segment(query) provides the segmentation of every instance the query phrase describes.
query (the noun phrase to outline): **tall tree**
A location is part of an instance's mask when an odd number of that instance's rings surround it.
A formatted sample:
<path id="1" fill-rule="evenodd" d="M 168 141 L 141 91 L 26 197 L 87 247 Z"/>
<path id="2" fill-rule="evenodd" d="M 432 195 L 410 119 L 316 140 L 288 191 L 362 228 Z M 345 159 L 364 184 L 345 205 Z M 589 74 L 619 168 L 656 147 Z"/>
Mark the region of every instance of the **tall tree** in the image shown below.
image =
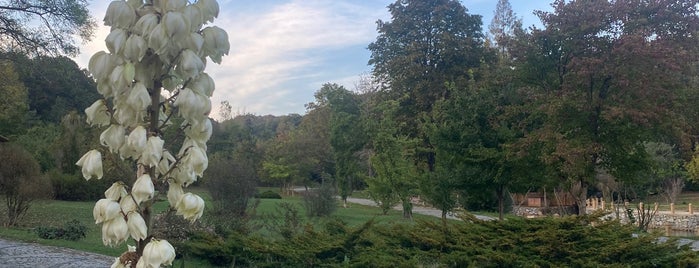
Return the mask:
<path id="1" fill-rule="evenodd" d="M 618 179 L 630 179 L 645 167 L 646 156 L 642 142 L 662 133 L 672 122 L 676 89 L 687 88 L 687 72 L 697 60 L 697 43 L 699 24 L 696 7 L 699 1 L 565 1 L 554 1 L 554 12 L 537 12 L 545 28 L 533 30 L 525 46 L 510 50 L 518 61 L 517 69 L 531 104 L 529 122 L 538 122 L 541 126 L 527 135 L 525 144 L 541 143 L 547 149 L 541 158 L 557 170 L 555 176 L 570 186 L 579 207 L 583 209 L 588 185 L 594 184 L 598 168 L 602 168 Z"/>
<path id="2" fill-rule="evenodd" d="M 0 135 L 9 136 L 17 134 L 22 129 L 22 125 L 26 119 L 26 114 L 28 110 L 28 102 L 29 102 L 27 90 L 23 83 L 19 79 L 18 75 L 14 68 L 14 66 L 11 62 L 4 60 L 0 60 L 0 77 L 4 77 L 0 83 L 0 93 L 3 97 L 0 100 Z"/>
<path id="3" fill-rule="evenodd" d="M 513 11 L 509 0 L 498 0 L 492 21 L 489 26 L 489 31 L 493 38 L 496 46 L 501 54 L 505 54 L 508 40 L 510 40 L 517 32 L 522 30 L 522 23 L 521 19 L 517 17 Z"/>
<path id="4" fill-rule="evenodd" d="M 394 119 L 405 123 L 399 127 L 402 134 L 421 139 L 416 161 L 427 170 L 433 170 L 434 155 L 431 151 L 431 144 L 419 125 L 421 118 L 428 114 L 437 100 L 448 97 L 445 83 L 463 81 L 468 75 L 469 69 L 479 66 L 483 57 L 483 40 L 481 16 L 468 14 L 466 8 L 456 0 L 399 0 L 387 6 L 393 20 L 386 22 L 379 20 L 377 24 L 378 38 L 367 47 L 371 52 L 369 64 L 373 65 L 373 75 L 389 89 L 393 99 L 399 100 L 399 106 Z"/>
<path id="5" fill-rule="evenodd" d="M 359 101 L 357 96 L 342 86 L 328 83 L 324 85 L 316 94 L 316 101 L 315 105 L 327 105 L 330 113 L 329 123 L 330 131 L 330 145 L 332 146 L 335 163 L 335 177 L 338 190 L 341 198 L 346 205 L 346 198 L 351 194 L 354 185 L 358 179 L 359 175 L 359 164 L 357 154 L 363 147 L 366 142 L 365 133 L 360 123 L 360 114 Z"/>
<path id="6" fill-rule="evenodd" d="M 96 26 L 87 9 L 88 1 L 84 0 L 57 0 L 53 1 L 39 0 L 25 0 L 21 1 L 3 0 L 0 4 L 0 48 L 7 51 L 19 51 L 31 54 L 60 54 L 75 55 L 78 51 L 75 36 L 84 41 L 89 41 Z"/>

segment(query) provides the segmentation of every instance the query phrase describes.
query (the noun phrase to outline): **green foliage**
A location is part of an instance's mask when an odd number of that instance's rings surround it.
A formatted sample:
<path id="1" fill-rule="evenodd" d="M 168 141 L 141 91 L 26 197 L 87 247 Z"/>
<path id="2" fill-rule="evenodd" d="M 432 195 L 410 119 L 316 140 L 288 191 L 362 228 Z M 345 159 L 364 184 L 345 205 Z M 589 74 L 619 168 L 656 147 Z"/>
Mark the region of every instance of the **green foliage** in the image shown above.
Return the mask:
<path id="1" fill-rule="evenodd" d="M 0 134 L 7 136 L 13 136 L 20 133 L 23 128 L 23 121 L 27 119 L 27 115 L 29 99 L 27 89 L 20 79 L 12 63 L 7 60 L 0 60 L 0 77 L 4 77 L 0 83 L 0 95 L 4 96 L 0 100 Z"/>
<path id="2" fill-rule="evenodd" d="M 104 198 L 104 191 L 114 182 L 105 178 L 86 184 L 84 178 L 79 174 L 66 174 L 57 170 L 53 170 L 48 173 L 54 194 L 54 198 L 58 200 L 73 201 L 92 201 Z"/>
<path id="3" fill-rule="evenodd" d="M 255 195 L 255 198 L 264 199 L 282 199 L 281 195 L 273 191 L 269 190 L 268 190 L 261 193 Z"/>
<path id="4" fill-rule="evenodd" d="M 39 165 L 32 155 L 23 148 L 17 145 L 10 143 L 0 143 L 0 195 L 4 197 L 7 208 L 7 220 L 6 224 L 9 226 L 15 226 L 26 213 L 33 202 L 38 199 L 50 197 L 51 193 L 51 188 L 48 180 L 40 171 Z"/>
<path id="5" fill-rule="evenodd" d="M 692 251 L 686 247 L 678 248 L 675 241 L 657 243 L 658 236 L 647 234 L 636 235 L 634 226 L 622 225 L 615 221 L 605 222 L 597 220 L 598 215 L 593 217 L 575 217 L 528 219 L 513 218 L 509 220 L 484 222 L 473 219 L 467 222 L 418 221 L 414 224 L 377 224 L 371 221 L 356 227 L 349 227 L 341 221 L 330 221 L 323 226 L 316 228 L 308 226 L 291 237 L 270 239 L 260 236 L 249 236 L 233 235 L 224 238 L 208 235 L 197 235 L 187 244 L 196 255 L 219 265 L 236 265 L 262 267 L 474 267 L 615 267 L 620 265 L 635 267 L 688 267 L 699 264 L 699 253 Z"/>
<path id="6" fill-rule="evenodd" d="M 324 183 L 318 188 L 303 192 L 303 197 L 304 204 L 307 216 L 312 217 L 325 217 L 331 215 L 337 208 L 337 202 L 335 190 L 333 186 L 329 183 Z"/>
<path id="7" fill-rule="evenodd" d="M 65 223 L 63 227 L 52 227 L 40 226 L 34 229 L 35 231 L 40 238 L 45 239 L 63 239 L 73 241 L 75 241 L 86 237 L 87 227 L 79 221 L 75 219 Z"/>

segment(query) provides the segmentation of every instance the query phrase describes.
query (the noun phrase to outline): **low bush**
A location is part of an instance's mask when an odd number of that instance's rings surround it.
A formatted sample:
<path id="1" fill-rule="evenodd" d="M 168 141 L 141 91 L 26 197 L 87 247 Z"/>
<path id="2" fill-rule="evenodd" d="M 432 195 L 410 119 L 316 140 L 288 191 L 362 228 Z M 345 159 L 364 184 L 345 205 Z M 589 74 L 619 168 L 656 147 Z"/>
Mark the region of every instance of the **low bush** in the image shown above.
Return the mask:
<path id="1" fill-rule="evenodd" d="M 270 190 L 267 190 L 267 191 L 260 193 L 255 194 L 255 198 L 264 199 L 282 199 L 281 195 L 280 195 L 277 193 Z"/>
<path id="2" fill-rule="evenodd" d="M 312 217 L 322 217 L 331 215 L 338 207 L 334 188 L 329 184 L 325 184 L 321 186 L 321 187 L 304 192 L 303 197 L 304 205 L 306 209 L 307 216 Z"/>
<path id="3" fill-rule="evenodd" d="M 86 237 L 87 227 L 79 221 L 75 219 L 65 223 L 63 227 L 41 226 L 34 229 L 38 236 L 43 239 L 62 239 L 74 241 L 81 239 Z"/>
<path id="4" fill-rule="evenodd" d="M 92 201 L 104 198 L 104 192 L 113 182 L 105 178 L 101 180 L 90 181 L 90 183 L 86 183 L 80 174 L 65 174 L 53 169 L 49 174 L 54 194 L 54 198 L 57 200 L 72 201 Z"/>
<path id="5" fill-rule="evenodd" d="M 699 262 L 699 253 L 693 251 L 686 246 L 678 248 L 675 240 L 658 244 L 658 235 L 637 233 L 635 226 L 622 225 L 615 221 L 601 222 L 595 216 L 558 218 L 523 219 L 483 222 L 472 218 L 467 222 L 418 221 L 412 224 L 375 224 L 371 221 L 359 227 L 349 227 L 339 221 L 331 221 L 319 229 L 306 224 L 292 236 L 247 236 L 239 235 L 224 237 L 212 236 L 194 237 L 188 243 L 188 251 L 217 265 L 230 265 L 250 267 L 506 267 L 695 267 Z"/>

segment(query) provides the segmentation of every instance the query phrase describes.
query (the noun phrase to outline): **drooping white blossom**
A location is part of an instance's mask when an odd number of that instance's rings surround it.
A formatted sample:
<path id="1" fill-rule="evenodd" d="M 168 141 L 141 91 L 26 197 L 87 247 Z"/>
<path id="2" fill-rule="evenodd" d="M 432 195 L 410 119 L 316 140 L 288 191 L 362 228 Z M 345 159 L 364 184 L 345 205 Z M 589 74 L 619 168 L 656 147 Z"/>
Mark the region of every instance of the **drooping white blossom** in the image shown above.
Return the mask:
<path id="1" fill-rule="evenodd" d="M 114 62 L 112 58 L 113 56 L 109 54 L 104 51 L 99 51 L 92 56 L 89 61 L 88 65 L 88 69 L 95 79 L 99 80 L 105 78 L 109 77 L 112 71 L 115 66 Z"/>
<path id="2" fill-rule="evenodd" d="M 131 132 L 128 136 L 127 140 L 127 144 L 131 150 L 133 150 L 136 155 L 140 155 L 145 148 L 147 141 L 147 131 L 143 126 L 139 126 L 134 129 Z"/>
<path id="3" fill-rule="evenodd" d="M 153 30 L 159 23 L 159 18 L 157 14 L 150 13 L 140 17 L 132 29 L 134 33 L 142 36 L 145 38 L 147 38 Z"/>
<path id="4" fill-rule="evenodd" d="M 125 46 L 128 37 L 128 33 L 125 30 L 117 28 L 115 30 L 114 27 L 105 40 L 106 41 L 106 45 L 109 51 L 113 54 L 120 54 Z"/>
<path id="5" fill-rule="evenodd" d="M 168 38 L 173 39 L 180 39 L 187 36 L 190 32 L 190 23 L 187 17 L 185 17 L 183 13 L 171 11 L 166 13 L 162 18 L 161 22 L 164 26 L 165 31 Z"/>
<path id="6" fill-rule="evenodd" d="M 188 84 L 188 88 L 189 88 L 196 93 L 200 95 L 211 97 L 215 89 L 215 84 L 212 78 L 208 74 L 203 72 L 198 77 L 194 79 Z"/>
<path id="7" fill-rule="evenodd" d="M 200 74 L 204 70 L 205 66 L 204 62 L 195 52 L 190 49 L 186 49 L 181 52 L 180 59 L 176 67 L 176 69 L 181 79 L 185 80 L 189 79 L 194 78 Z"/>
<path id="8" fill-rule="evenodd" d="M 168 180 L 169 187 L 167 195 L 168 201 L 170 205 L 170 207 L 175 208 L 184 193 L 182 186 L 174 181 L 170 180 L 169 182 Z"/>
<path id="9" fill-rule="evenodd" d="M 99 224 L 103 222 L 109 221 L 117 217 L 121 216 L 121 211 L 119 203 L 111 199 L 105 198 L 97 201 L 93 209 L 93 217 L 95 220 L 95 224 Z"/>
<path id="10" fill-rule="evenodd" d="M 92 105 L 85 109 L 87 119 L 87 123 L 92 126 L 96 125 L 101 127 L 106 126 L 110 124 L 110 114 L 106 105 L 105 104 L 104 100 L 100 99 L 95 101 Z"/>
<path id="11" fill-rule="evenodd" d="M 230 48 L 230 46 L 227 33 L 222 29 L 216 26 L 210 26 L 203 29 L 202 34 L 204 38 L 203 53 L 211 58 L 212 61 L 219 64 L 221 63 L 223 55 L 228 55 Z"/>
<path id="12" fill-rule="evenodd" d="M 107 146 L 112 153 L 117 152 L 121 148 L 125 141 L 125 129 L 122 125 L 118 124 L 112 124 L 104 131 L 100 135 L 100 142 L 103 146 Z"/>
<path id="13" fill-rule="evenodd" d="M 101 179 L 103 177 L 102 158 L 101 153 L 98 151 L 93 149 L 81 157 L 76 163 L 76 165 L 81 166 L 81 170 L 84 178 L 87 180 L 91 179 L 94 175 L 97 179 Z"/>
<path id="14" fill-rule="evenodd" d="M 134 110 L 145 110 L 151 103 L 151 99 L 149 94 L 144 84 L 140 82 L 134 84 L 129 93 L 129 95 L 126 101 Z"/>
<path id="15" fill-rule="evenodd" d="M 104 25 L 127 29 L 136 21 L 136 13 L 133 7 L 127 4 L 127 2 L 121 1 L 113 1 L 109 4 L 104 20 Z"/>
<path id="16" fill-rule="evenodd" d="M 187 220 L 191 222 L 195 221 L 202 216 L 205 204 L 203 199 L 197 195 L 192 193 L 186 193 L 181 196 L 176 206 L 177 215 L 181 215 Z"/>
<path id="17" fill-rule="evenodd" d="M 144 201 L 152 199 L 154 194 L 154 185 L 151 178 L 149 174 L 144 174 L 139 177 L 134 184 L 131 194 L 135 200 L 136 204 L 140 204 Z"/>
<path id="18" fill-rule="evenodd" d="M 156 170 L 158 174 L 165 174 L 171 169 L 173 164 L 176 160 L 172 154 L 168 151 L 164 149 L 163 154 L 161 159 L 159 162 Z"/>
<path id="19" fill-rule="evenodd" d="M 102 222 L 102 239 L 104 245 L 113 247 L 118 245 L 126 241 L 129 236 L 129 232 L 127 223 L 124 217 L 120 216 L 112 219 L 108 221 Z"/>
<path id="20" fill-rule="evenodd" d="M 131 194 L 128 194 L 121 199 L 119 203 L 120 208 L 123 213 L 127 213 L 131 212 L 136 211 L 138 210 L 138 206 L 135 201 Z"/>
<path id="21" fill-rule="evenodd" d="M 124 51 L 124 57 L 132 61 L 132 62 L 136 62 L 140 61 L 145 55 L 148 47 L 145 39 L 139 35 L 133 34 L 127 39 Z"/>
<path id="22" fill-rule="evenodd" d="M 196 5 L 198 5 L 202 11 L 202 14 L 204 21 L 209 22 L 213 22 L 214 18 L 217 18 L 219 14 L 219 6 L 216 0 L 201 0 L 197 1 Z"/>
<path id="23" fill-rule="evenodd" d="M 144 240 L 147 236 L 147 228 L 144 218 L 137 212 L 133 211 L 127 214 L 127 224 L 130 235 L 135 241 Z"/>
<path id="24" fill-rule="evenodd" d="M 168 241 L 164 240 L 153 239 L 144 247 L 143 254 L 139 263 L 143 262 L 146 267 L 161 267 L 161 265 L 170 266 L 175 257 L 175 252 L 174 248 Z"/>
<path id="25" fill-rule="evenodd" d="M 139 163 L 149 167 L 154 167 L 158 165 L 163 154 L 163 149 L 164 141 L 160 137 L 156 136 L 149 137 L 144 151 L 139 159 Z"/>
<path id="26" fill-rule="evenodd" d="M 116 202 L 120 200 L 120 199 L 128 194 L 126 190 L 126 187 L 124 183 L 120 181 L 118 181 L 114 183 L 113 182 L 112 186 L 105 191 L 105 198 Z M 118 202 L 117 205 L 118 207 Z"/>

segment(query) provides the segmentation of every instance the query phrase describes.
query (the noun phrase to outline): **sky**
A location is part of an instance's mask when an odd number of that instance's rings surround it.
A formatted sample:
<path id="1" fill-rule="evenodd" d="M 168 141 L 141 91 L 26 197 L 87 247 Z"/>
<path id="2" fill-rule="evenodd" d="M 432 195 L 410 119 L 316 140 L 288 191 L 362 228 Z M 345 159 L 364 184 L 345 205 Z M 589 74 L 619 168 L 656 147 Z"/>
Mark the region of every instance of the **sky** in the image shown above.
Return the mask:
<path id="1" fill-rule="evenodd" d="M 231 103 L 233 114 L 280 115 L 295 113 L 303 115 L 306 111 L 305 104 L 314 101 L 314 93 L 325 83 L 337 83 L 353 91 L 361 75 L 367 76 L 372 68 L 367 64 L 371 53 L 365 48 L 376 39 L 376 20 L 391 21 L 386 7 L 394 1 L 384 0 L 219 0 L 220 14 L 213 24 L 227 31 L 231 47 L 229 55 L 224 57 L 220 66 L 209 61 L 205 70 L 215 80 L 216 88 L 211 99 L 213 108 L 210 116 L 217 120 L 219 107 L 222 100 Z M 89 10 L 100 26 L 95 33 L 93 40 L 81 46 L 81 54 L 74 58 L 81 68 L 86 68 L 90 57 L 98 51 L 107 50 L 104 41 L 110 29 L 101 23 L 110 1 L 90 1 Z M 551 11 L 550 1 L 541 0 L 510 0 L 515 14 L 522 19 L 525 26 L 540 25 L 538 18 L 532 14 L 536 10 Z M 484 32 L 492 19 L 497 0 L 461 0 L 469 13 L 482 15 Z"/>

